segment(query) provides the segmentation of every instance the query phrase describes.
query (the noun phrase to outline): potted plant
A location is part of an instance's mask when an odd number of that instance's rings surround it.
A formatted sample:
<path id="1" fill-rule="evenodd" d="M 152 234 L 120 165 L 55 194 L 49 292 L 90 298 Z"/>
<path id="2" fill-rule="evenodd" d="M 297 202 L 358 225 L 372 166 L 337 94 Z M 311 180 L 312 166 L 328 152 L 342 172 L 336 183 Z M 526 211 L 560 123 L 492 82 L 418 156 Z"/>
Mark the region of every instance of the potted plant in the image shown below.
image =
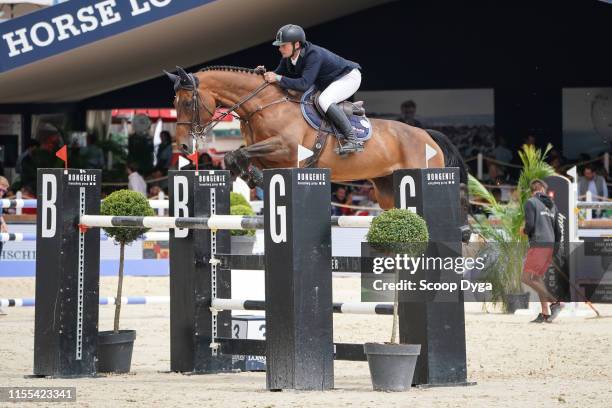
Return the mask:
<path id="1" fill-rule="evenodd" d="M 256 238 L 255 234 L 255 230 L 231 230 L 231 246 L 233 254 L 246 255 L 252 255 Z M 232 215 L 251 216 L 255 214 L 249 202 L 240 193 L 230 192 L 230 214 Z"/>
<path id="2" fill-rule="evenodd" d="M 126 373 L 130 371 L 132 353 L 136 332 L 132 330 L 119 330 L 123 278 L 125 245 L 133 242 L 148 230 L 143 228 L 116 227 L 104 229 L 107 235 L 120 245 L 120 252 L 117 290 L 115 300 L 115 310 L 113 330 L 98 332 L 98 372 Z M 139 192 L 128 190 L 118 190 L 109 195 L 101 204 L 101 215 L 114 216 L 155 216 L 154 210 L 150 206 L 146 197 Z"/>
<path id="3" fill-rule="evenodd" d="M 393 320 L 391 337 L 389 343 L 364 343 L 364 351 L 367 357 L 374 390 L 385 391 L 404 391 L 410 389 L 417 361 L 421 348 L 421 344 L 399 344 L 397 335 L 398 327 L 398 313 L 399 299 L 398 290 L 394 290 Z M 425 220 L 417 214 L 405 209 L 389 209 L 373 219 L 366 237 L 367 241 L 374 250 L 382 252 L 390 257 L 397 253 L 403 253 L 413 256 L 420 255 L 426 247 L 429 237 L 428 229 Z M 394 274 L 395 282 L 399 282 L 399 271 L 395 269 Z"/>
<path id="4" fill-rule="evenodd" d="M 491 283 L 492 288 L 490 301 L 494 304 L 501 303 L 503 312 L 512 313 L 519 308 L 528 308 L 529 293 L 523 290 L 521 279 L 523 260 L 528 248 L 528 239 L 522 232 L 524 221 L 524 206 L 530 195 L 529 183 L 535 179 L 542 179 L 555 174 L 554 170 L 545 160 L 547 154 L 552 147 L 550 143 L 544 151 L 529 145 L 524 145 L 519 153 L 523 166 L 519 179 L 516 193 L 511 201 L 507 204 L 499 203 L 495 198 L 477 179 L 470 175 L 468 185 L 470 194 L 484 201 L 483 206 L 486 216 L 476 216 L 476 230 L 489 244 L 484 249 L 489 261 L 479 280 Z"/>

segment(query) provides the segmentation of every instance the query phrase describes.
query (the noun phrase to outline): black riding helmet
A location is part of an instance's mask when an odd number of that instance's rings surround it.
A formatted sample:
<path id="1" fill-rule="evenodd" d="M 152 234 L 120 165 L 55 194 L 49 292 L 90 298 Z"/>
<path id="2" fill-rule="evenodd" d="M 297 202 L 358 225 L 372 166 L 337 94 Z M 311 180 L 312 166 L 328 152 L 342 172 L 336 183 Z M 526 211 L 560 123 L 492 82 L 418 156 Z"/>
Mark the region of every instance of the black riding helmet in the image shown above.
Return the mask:
<path id="1" fill-rule="evenodd" d="M 303 28 L 297 25 L 292 24 L 288 24 L 280 28 L 277 33 L 275 41 L 271 44 L 274 46 L 280 46 L 281 44 L 290 42 L 291 43 L 299 42 L 303 45 L 306 40 L 306 36 Z"/>

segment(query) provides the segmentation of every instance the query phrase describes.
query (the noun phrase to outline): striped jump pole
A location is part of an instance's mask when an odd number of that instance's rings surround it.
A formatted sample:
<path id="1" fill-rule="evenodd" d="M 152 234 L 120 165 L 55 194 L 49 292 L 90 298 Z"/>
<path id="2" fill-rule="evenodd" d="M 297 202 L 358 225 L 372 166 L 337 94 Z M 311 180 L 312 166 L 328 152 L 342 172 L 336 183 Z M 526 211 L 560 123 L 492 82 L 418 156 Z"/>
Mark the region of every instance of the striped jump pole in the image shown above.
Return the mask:
<path id="1" fill-rule="evenodd" d="M 160 229 L 187 229 L 194 230 L 198 229 L 211 230 L 237 230 L 262 229 L 264 224 L 262 216 L 214 215 L 207 217 L 160 217 L 116 216 L 82 215 L 80 221 L 80 225 L 88 227 L 102 227 L 100 228 L 117 227 L 151 228 Z"/>
<path id="2" fill-rule="evenodd" d="M 240 230 L 263 229 L 264 225 L 264 216 L 256 216 L 222 215 L 214 215 L 207 217 L 149 217 L 127 216 L 117 216 L 83 215 L 80 219 L 80 225 L 88 227 L 99 227 L 103 228 L 114 227 L 122 227 L 168 229 L 180 228 L 193 229 L 216 230 Z M 372 222 L 373 216 L 332 216 L 330 222 L 331 226 L 346 228 L 368 228 Z"/>
<path id="3" fill-rule="evenodd" d="M 356 302 L 337 302 L 333 304 L 333 313 L 346 314 L 360 314 L 371 315 L 375 314 L 382 315 L 393 315 L 393 303 L 378 303 Z M 265 300 L 228 299 L 223 299 L 217 298 L 212 303 L 212 308 L 220 311 L 224 310 L 255 311 L 266 311 Z"/>
<path id="4" fill-rule="evenodd" d="M 36 233 L 0 233 L 0 242 L 11 242 L 36 241 Z M 167 232 L 148 232 L 142 235 L 142 239 L 149 241 L 169 241 L 169 236 Z M 107 235 L 102 233 L 99 240 L 105 241 L 111 238 Z"/>
<path id="5" fill-rule="evenodd" d="M 25 241 L 35 241 L 36 239 L 36 234 L 30 233 L 0 233 L 0 242 L 7 242 L 14 241 L 18 242 Z"/>
<path id="6" fill-rule="evenodd" d="M 0 208 L 7 209 L 35 208 L 37 208 L 37 199 L 0 199 Z"/>
<path id="7" fill-rule="evenodd" d="M 126 297 L 122 297 L 121 302 L 122 305 L 139 305 L 162 304 L 168 304 L 170 300 L 169 296 L 128 296 Z M 0 299 L 0 307 L 35 307 L 35 298 L 9 298 L 7 299 Z M 116 297 L 99 297 L 99 305 L 114 305 L 116 302 Z"/>

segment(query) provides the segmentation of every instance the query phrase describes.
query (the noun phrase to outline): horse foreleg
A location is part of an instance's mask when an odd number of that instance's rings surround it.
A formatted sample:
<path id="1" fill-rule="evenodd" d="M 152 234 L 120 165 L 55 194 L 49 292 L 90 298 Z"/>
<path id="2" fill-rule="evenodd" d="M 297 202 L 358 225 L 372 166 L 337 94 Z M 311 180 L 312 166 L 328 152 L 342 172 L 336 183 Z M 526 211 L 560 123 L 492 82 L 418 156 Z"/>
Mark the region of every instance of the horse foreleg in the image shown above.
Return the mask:
<path id="1" fill-rule="evenodd" d="M 225 154 L 224 158 L 225 166 L 233 175 L 242 179 L 248 184 L 249 188 L 253 188 L 263 185 L 263 176 L 260 170 L 251 164 L 243 148 Z"/>
<path id="2" fill-rule="evenodd" d="M 292 149 L 282 137 L 276 136 L 264 140 L 245 147 L 243 149 L 246 155 L 250 159 L 257 158 L 275 162 L 278 161 L 288 161 L 288 159 L 292 153 Z"/>
<path id="3" fill-rule="evenodd" d="M 262 158 L 274 160 L 280 158 L 286 158 L 291 150 L 282 146 L 285 146 L 280 137 L 273 137 L 226 154 L 225 159 L 226 168 L 230 170 L 235 175 L 243 179 L 252 188 L 263 185 L 263 174 L 261 170 L 251 163 L 251 159 L 256 158 Z"/>

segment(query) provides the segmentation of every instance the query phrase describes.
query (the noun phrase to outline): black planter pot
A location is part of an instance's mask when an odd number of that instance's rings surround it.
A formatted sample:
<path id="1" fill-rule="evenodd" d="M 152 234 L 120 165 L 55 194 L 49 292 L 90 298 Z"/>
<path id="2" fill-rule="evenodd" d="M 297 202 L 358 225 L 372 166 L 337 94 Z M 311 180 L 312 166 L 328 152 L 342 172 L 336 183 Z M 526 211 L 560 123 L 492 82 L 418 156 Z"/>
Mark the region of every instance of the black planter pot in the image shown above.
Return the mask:
<path id="1" fill-rule="evenodd" d="M 98 361 L 98 372 L 115 373 L 127 373 L 130 371 L 133 347 L 136 336 L 136 331 L 132 330 L 121 330 L 116 334 L 112 331 L 104 331 L 98 333 L 98 349 L 97 353 Z"/>
<path id="2" fill-rule="evenodd" d="M 240 236 L 236 236 L 232 235 L 231 238 L 231 250 L 232 254 L 243 255 L 253 255 L 253 248 L 256 240 L 256 236 L 244 235 Z"/>
<path id="3" fill-rule="evenodd" d="M 507 313 L 513 313 L 519 309 L 529 309 L 529 300 L 530 294 L 527 292 L 523 293 L 517 294 L 507 294 L 506 297 Z"/>
<path id="4" fill-rule="evenodd" d="M 367 357 L 374 391 L 408 391 L 411 387 L 417 360 L 420 353 L 421 345 L 405 344 L 364 343 L 364 351 Z"/>

